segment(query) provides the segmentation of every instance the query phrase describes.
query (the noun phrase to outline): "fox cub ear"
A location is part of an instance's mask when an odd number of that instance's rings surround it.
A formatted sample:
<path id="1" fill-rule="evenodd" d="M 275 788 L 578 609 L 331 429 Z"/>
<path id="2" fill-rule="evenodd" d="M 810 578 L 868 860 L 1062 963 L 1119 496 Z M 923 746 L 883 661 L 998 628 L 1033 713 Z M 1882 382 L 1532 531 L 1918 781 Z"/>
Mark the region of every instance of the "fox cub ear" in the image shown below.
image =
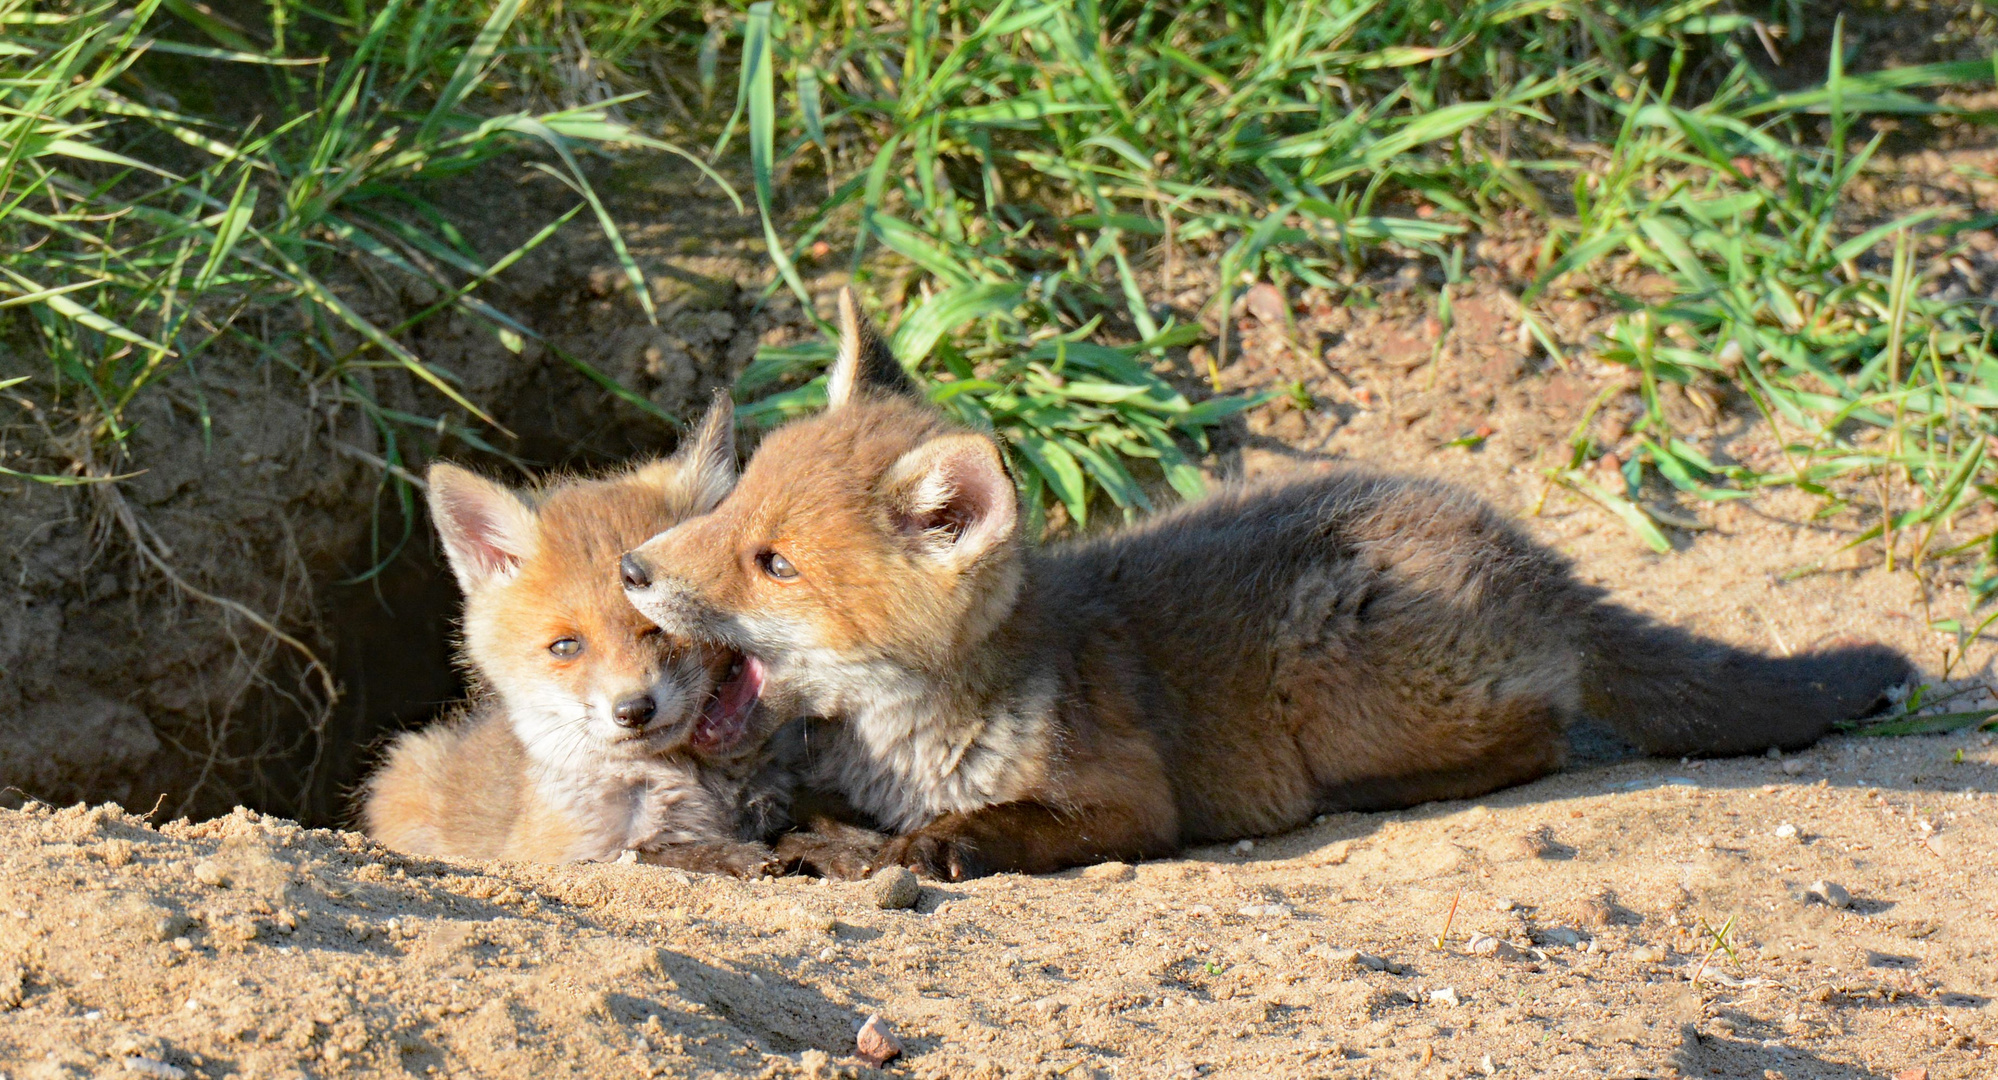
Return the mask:
<path id="1" fill-rule="evenodd" d="M 428 469 L 428 504 L 450 565 L 464 592 L 469 596 L 492 582 L 495 578 L 513 572 L 533 551 L 536 529 L 536 513 L 508 488 L 457 466 L 439 463 Z"/>
<path id="2" fill-rule="evenodd" d="M 679 448 L 671 458 L 640 468 L 638 475 L 641 480 L 658 485 L 672 502 L 684 499 L 685 506 L 676 507 L 683 516 L 698 516 L 712 511 L 734 487 L 738 474 L 735 445 L 733 404 L 726 390 L 716 390 L 708 411 L 694 428 L 683 438 Z"/>
<path id="3" fill-rule="evenodd" d="M 906 395 L 921 398 L 921 392 L 860 310 L 854 290 L 842 287 L 838 297 L 839 347 L 837 358 L 828 372 L 827 384 L 829 409 L 842 407 L 858 396 L 869 393 L 887 396 Z"/>
<path id="4" fill-rule="evenodd" d="M 1019 518 L 1017 496 L 998 449 L 988 437 L 974 434 L 952 434 L 933 439 L 902 455 L 882 481 L 895 525 L 929 554 L 957 570 L 1014 538 Z"/>

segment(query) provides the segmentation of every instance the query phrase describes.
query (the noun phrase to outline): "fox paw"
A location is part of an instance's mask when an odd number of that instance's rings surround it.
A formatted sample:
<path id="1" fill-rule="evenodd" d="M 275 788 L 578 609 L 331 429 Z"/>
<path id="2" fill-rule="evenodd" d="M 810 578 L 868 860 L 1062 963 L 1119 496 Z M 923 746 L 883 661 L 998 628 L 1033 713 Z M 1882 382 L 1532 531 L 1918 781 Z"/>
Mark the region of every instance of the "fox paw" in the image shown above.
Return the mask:
<path id="1" fill-rule="evenodd" d="M 970 839 L 962 837 L 918 832 L 899 837 L 889 842 L 882 850 L 875 867 L 902 865 L 923 876 L 941 880 L 958 881 L 984 876 L 991 871 Z"/>
<path id="2" fill-rule="evenodd" d="M 772 849 L 762 844 L 717 842 L 713 843 L 676 843 L 662 844 L 638 850 L 638 861 L 644 864 L 666 866 L 697 872 L 725 874 L 741 878 L 754 878 L 782 873 L 783 863 Z"/>
<path id="3" fill-rule="evenodd" d="M 814 874 L 828 879 L 846 881 L 863 879 L 876 863 L 881 849 L 878 835 L 854 828 L 848 835 L 831 836 L 815 831 L 801 831 L 789 833 L 778 839 L 775 845 L 776 858 L 784 865 L 796 871 Z"/>

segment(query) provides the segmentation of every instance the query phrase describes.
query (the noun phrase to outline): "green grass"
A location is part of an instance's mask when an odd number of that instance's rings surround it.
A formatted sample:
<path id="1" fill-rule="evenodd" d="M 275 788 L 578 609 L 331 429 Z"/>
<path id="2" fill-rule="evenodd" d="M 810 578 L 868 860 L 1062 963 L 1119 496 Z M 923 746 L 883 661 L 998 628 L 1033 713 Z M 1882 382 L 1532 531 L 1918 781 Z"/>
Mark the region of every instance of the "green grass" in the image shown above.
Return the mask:
<path id="1" fill-rule="evenodd" d="M 1879 543 L 1884 563 L 1924 573 L 1935 556 L 1975 555 L 1983 566 L 1970 583 L 1974 607 L 1998 589 L 1998 534 L 1987 532 L 1939 552 L 1934 545 L 1956 516 L 1998 495 L 1998 465 L 1987 451 L 1998 430 L 1998 338 L 1989 301 L 1946 297 L 1924 288 L 1926 271 L 1961 253 L 1963 235 L 1994 222 L 1943 222 L 1934 208 L 1882 220 L 1852 221 L 1850 189 L 1881 148 L 1882 135 L 1860 143 L 1853 135 L 1864 112 L 1921 115 L 1938 107 L 1901 92 L 1910 87 L 1991 82 L 1992 63 L 1951 64 L 1856 76 L 1844 72 L 1836 33 L 1828 81 L 1810 92 L 1771 97 L 1737 79 L 1694 107 L 1642 95 L 1630 104 L 1608 164 L 1577 179 L 1574 219 L 1550 241 L 1566 249 L 1522 296 L 1527 303 L 1565 273 L 1612 254 L 1632 258 L 1671 284 L 1672 296 L 1647 303 L 1618 297 L 1625 310 L 1599 357 L 1637 370 L 1646 411 L 1633 428 L 1643 436 L 1616 493 L 1592 487 L 1575 461 L 1557 477 L 1603 502 L 1660 552 L 1670 543 L 1635 499 L 1647 471 L 1694 498 L 1738 499 L 1766 487 L 1793 485 L 1824 498 L 1826 515 L 1856 505 L 1877 522 L 1847 546 Z M 1688 382 L 1699 373 L 1735 383 L 1783 442 L 1784 467 L 1765 471 L 1716 464 L 1674 432 L 1657 394 L 1663 381 Z M 1931 619 L 1937 630 L 1972 636 L 1959 620 Z M 1808 138 L 1820 125 L 1795 122 L 1805 113 L 1822 118 L 1823 141 Z"/>
<path id="2" fill-rule="evenodd" d="M 765 224 L 786 283 L 805 295 L 792 255 L 829 235 L 851 236 L 851 267 L 911 301 L 896 345 L 943 382 L 937 393 L 994 426 L 1021 457 L 1026 487 L 1051 492 L 1079 522 L 1098 493 L 1128 511 L 1144 505 L 1128 461 L 1157 456 L 1180 491 L 1200 488 L 1165 436 L 1190 436 L 1246 400 L 1162 410 L 1158 391 L 1124 404 L 1077 393 L 1033 366 L 1052 357 L 1045 343 L 1025 357 L 1005 344 L 1111 334 L 1133 364 L 1207 336 L 1193 323 L 1177 323 L 1147 291 L 1140 266 L 1169 286 L 1180 259 L 1215 262 L 1221 286 L 1203 308 L 1223 314 L 1239 284 L 1270 277 L 1343 291 L 1368 249 L 1388 241 L 1438 253 L 1470 228 L 1465 221 L 1429 221 L 1405 212 L 1414 194 L 1470 219 L 1530 188 L 1505 150 L 1513 124 L 1551 124 L 1560 99 L 1659 55 L 1688 33 L 1723 34 L 1734 24 L 1702 14 L 1709 4 L 1640 11 L 1528 0 L 1471 5 L 1320 0 L 1277 6 L 1231 0 L 1170 6 L 965 0 L 912 5 L 899 26 L 852 21 L 848 10 L 755 3 L 744 18 L 743 99 Z M 777 170 L 823 169 L 830 194 L 786 237 L 770 222 L 768 189 Z M 953 348 L 949 335 L 970 325 L 968 338 L 999 352 L 988 359 Z M 1585 125 L 1601 109 L 1581 98 L 1569 110 Z M 1087 372 L 1134 386 L 1132 368 Z M 795 351 L 766 359 L 803 366 L 817 356 Z M 786 74 L 788 109 L 777 110 L 778 71 Z"/>
<path id="3" fill-rule="evenodd" d="M 452 379 L 403 345 L 403 332 L 441 310 L 460 309 L 514 345 L 535 332 L 479 298 L 479 288 L 578 213 L 595 215 L 649 310 L 650 299 L 604 205 L 577 165 L 577 148 L 608 143 L 679 151 L 610 117 L 606 104 L 537 111 L 496 106 L 486 81 L 500 65 L 521 4 L 506 0 L 474 20 L 436 0 L 357 9 L 364 21 L 316 25 L 307 39 L 308 9 L 280 5 L 273 35 L 262 41 L 177 2 L 172 10 L 198 15 L 213 44 L 171 39 L 163 0 L 145 0 L 133 8 L 0 1 L 0 149 L 0 304 L 28 315 L 14 330 L 29 338 L 44 364 L 14 376 L 27 391 L 79 418 L 68 478 L 105 476 L 123 464 L 128 406 L 158 382 L 195 367 L 224 341 L 339 386 L 391 436 L 402 425 L 464 428 L 496 424 Z M 574 209 L 498 260 L 483 259 L 427 194 L 436 182 L 523 147 L 541 151 L 580 198 Z M 282 123 L 240 126 L 168 106 L 177 87 L 160 73 L 186 75 L 189 62 L 200 72 L 242 64 L 267 70 Z M 394 325 L 380 325 L 356 311 L 325 278 L 326 265 L 349 258 L 431 282 L 443 298 Z M 404 420 L 375 407 L 355 371 L 390 366 L 456 404 L 459 415 Z M 296 341 L 272 341 L 246 332 L 254 315 L 280 307 L 301 310 L 310 328 Z"/>
<path id="4" fill-rule="evenodd" d="M 1867 117 L 1949 114 L 1925 90 L 1992 85 L 1992 60 L 1851 74 L 1837 33 L 1819 86 L 1779 91 L 1746 62 L 1753 14 L 1713 3 L 1617 5 L 1511 0 L 1474 4 L 1352 2 L 1143 4 L 946 0 L 907 6 L 899 23 L 854 20 L 848 8 L 757 3 L 743 17 L 744 112 L 774 256 L 793 290 L 801 254 L 830 239 L 902 320 L 896 341 L 944 399 L 993 424 L 1023 458 L 1025 483 L 1051 491 L 1080 519 L 1095 496 L 1135 506 L 1129 463 L 1159 417 L 1108 408 L 1079 416 L 1043 370 L 1051 339 L 1112 341 L 1133 366 L 1158 358 L 1167 345 L 1211 338 L 1164 311 L 1162 291 L 1196 290 L 1199 315 L 1220 323 L 1239 289 L 1258 280 L 1309 284 L 1363 303 L 1354 272 L 1383 244 L 1461 267 L 1464 240 L 1521 209 L 1543 222 L 1547 241 L 1519 294 L 1528 332 L 1564 365 L 1583 351 L 1556 338 L 1536 304 L 1563 291 L 1589 290 L 1627 312 L 1593 358 L 1634 367 L 1643 387 L 1642 447 L 1612 490 L 1581 467 L 1601 450 L 1579 432 L 1571 465 L 1549 477 L 1601 503 L 1658 551 L 1670 548 L 1655 507 L 1638 496 L 1651 477 L 1700 499 L 1734 499 L 1773 485 L 1795 485 L 1879 520 L 1858 542 L 1882 544 L 1889 563 L 1923 569 L 1940 558 L 1978 557 L 1977 601 L 1998 589 L 1998 534 L 1936 548 L 1944 524 L 1998 495 L 1990 306 L 1935 297 L 1914 267 L 1949 258 L 1954 225 L 1927 211 L 1892 220 L 1857 220 L 1849 190 L 1882 145 L 1856 137 Z M 1754 401 L 1786 445 L 1782 469 L 1717 464 L 1671 430 L 1656 390 L 1703 372 L 1736 385 Z M 1615 293 L 1605 269 L 1635 262 L 1670 282 L 1671 297 L 1655 305 Z M 770 351 L 745 389 L 810 370 L 824 350 Z M 770 191 L 781 177 L 810 196 L 804 215 L 772 215 Z M 809 385 L 761 406 L 776 412 L 809 406 Z"/>
<path id="5" fill-rule="evenodd" d="M 1862 121 L 1948 112 L 1929 90 L 1992 85 L 1990 62 L 1848 73 L 1837 40 L 1819 86 L 1779 90 L 1748 63 L 1756 5 L 1587 3 L 1573 0 L 1058 3 L 1041 0 L 930 0 L 894 10 L 798 2 L 701 11 L 667 0 L 539 6 L 430 0 L 323 10 L 283 0 L 263 29 L 240 28 L 185 0 L 121 7 L 0 0 L 0 301 L 42 362 L 3 375 L 80 425 L 41 480 L 94 482 L 128 469 L 126 412 L 139 395 L 201 364 L 220 344 L 337 384 L 382 427 L 396 465 L 405 441 L 444 428 L 481 443 L 498 425 L 404 341 L 413 323 L 455 308 L 516 347 L 533 331 L 482 297 L 483 285 L 562 222 L 497 261 L 481 259 L 429 197 L 433 180 L 526 152 L 567 180 L 638 284 L 638 272 L 574 155 L 605 144 L 672 152 L 700 141 L 707 162 L 744 150 L 779 287 L 807 296 L 807 271 L 841 266 L 858 277 L 902 355 L 942 404 L 1007 441 L 1030 501 L 1084 524 L 1107 508 L 1138 512 L 1163 489 L 1195 494 L 1209 430 L 1248 404 L 1160 374 L 1182 346 L 1209 345 L 1208 383 L 1229 359 L 1210 331 L 1248 283 L 1306 284 L 1363 303 L 1362 268 L 1383 247 L 1461 269 L 1466 245 L 1504 215 L 1531 214 L 1547 238 L 1519 293 L 1528 331 L 1562 364 L 1582 359 L 1582 343 L 1558 341 L 1541 303 L 1584 290 L 1626 311 L 1609 338 L 1585 351 L 1638 372 L 1647 408 L 1621 485 L 1602 485 L 1586 430 L 1551 478 L 1600 502 L 1655 548 L 1669 545 L 1646 486 L 1717 500 L 1791 484 L 1878 521 L 1860 541 L 1920 574 L 1949 560 L 1981 559 L 1976 597 L 1998 590 L 1998 535 L 1956 536 L 1949 524 L 1996 498 L 1992 319 L 1985 305 L 1937 297 L 1925 276 L 1964 232 L 1929 214 L 1861 220 L 1850 191 L 1881 148 Z M 1657 388 L 1701 376 L 1733 382 L 1782 437 L 1785 465 L 1763 470 L 1711 461 L 1670 426 Z M 746 419 L 769 422 L 816 406 L 826 344 L 766 348 L 739 384 Z M 433 281 L 443 299 L 396 325 L 377 325 L 341 301 L 324 268 L 345 259 Z M 289 121 L 245 126 L 193 101 L 196 74 L 255 70 Z M 376 407 L 352 375 L 387 367 L 452 403 L 440 416 L 413 417 Z M 1617 294 L 1608 268 L 1636 264 L 1669 284 L 1662 303 Z M 304 313 L 285 341 L 246 334 L 252 315 L 282 309 Z M 1819 15 L 1784 6 L 1775 22 Z"/>

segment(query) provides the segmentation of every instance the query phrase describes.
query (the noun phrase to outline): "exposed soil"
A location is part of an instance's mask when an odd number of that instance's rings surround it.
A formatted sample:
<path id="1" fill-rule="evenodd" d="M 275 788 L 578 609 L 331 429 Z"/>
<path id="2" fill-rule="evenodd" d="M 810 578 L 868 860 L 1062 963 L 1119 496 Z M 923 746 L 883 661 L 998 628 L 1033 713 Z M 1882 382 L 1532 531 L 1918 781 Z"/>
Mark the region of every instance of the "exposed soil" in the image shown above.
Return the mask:
<path id="1" fill-rule="evenodd" d="M 1749 759 L 1690 766 L 1644 761 L 1580 770 L 1484 800 L 1378 815 L 1341 815 L 1241 853 L 1225 848 L 1129 868 L 925 887 L 914 911 L 878 909 L 869 888 L 796 878 L 743 884 L 643 866 L 460 866 L 390 856 L 352 834 L 314 831 L 250 814 L 157 829 L 110 809 L 0 811 L 0 1005 L 0 1057 L 10 1078 L 115 1075 L 121 1067 L 156 1076 L 808 1076 L 866 1072 L 851 1058 L 853 1030 L 871 1013 L 888 1019 L 908 1048 L 888 1072 L 916 1076 L 1681 1076 L 1822 1078 L 1990 1076 L 1998 1039 L 1993 888 L 1998 757 L 1987 736 L 1886 740 L 1839 739 L 1788 761 Z M 1843 909 L 1807 895 L 1821 879 L 1842 887 Z"/>
<path id="2" fill-rule="evenodd" d="M 115 488 L 58 488 L 0 476 L 0 781 L 12 800 L 110 799 L 204 818 L 243 802 L 322 824 L 339 820 L 370 751 L 383 733 L 427 718 L 462 691 L 449 655 L 458 597 L 422 520 L 404 543 L 404 520 L 380 465 L 390 452 L 383 435 L 342 385 L 251 356 L 221 353 L 134 401 L 128 457 L 103 462 L 52 434 L 69 421 L 10 396 L 0 417 L 0 455 L 17 471 L 139 473 Z M 695 415 L 715 388 L 731 383 L 782 309 L 757 312 L 739 284 L 753 275 L 747 220 L 691 169 L 601 180 L 623 188 L 628 240 L 645 269 L 661 320 L 648 324 L 600 235 L 576 222 L 504 275 L 490 300 L 567 352 L 677 417 Z M 673 448 L 676 427 L 613 397 L 555 352 L 530 339 L 519 356 L 466 317 L 448 313 L 417 326 L 408 344 L 510 429 L 487 437 L 503 457 L 420 427 L 396 426 L 397 449 L 413 471 L 437 453 L 495 470 L 598 465 Z M 464 213 L 488 259 L 504 254 L 575 200 L 545 175 L 500 165 L 435 196 Z M 437 301 L 429 283 L 356 268 L 331 267 L 348 303 L 388 326 Z M 124 508 L 161 559 L 188 587 L 237 604 L 291 635 L 327 667 L 342 693 L 336 705 L 304 656 L 237 613 L 179 587 L 138 554 L 119 517 Z M 356 370 L 362 389 L 382 407 L 419 417 L 451 413 L 442 399 L 399 371 Z M 267 323 L 246 328 L 308 371 L 291 328 Z M 0 350 L 0 374 L 30 357 Z"/>
<path id="3" fill-rule="evenodd" d="M 925 886 L 913 911 L 878 908 L 870 883 L 736 882 L 629 864 L 556 868 L 407 860 L 342 833 L 249 813 L 156 826 L 114 807 L 0 810 L 0 1065 L 5 1076 L 858 1075 L 853 1031 L 878 1012 L 907 1046 L 888 1074 L 925 1076 L 1409 1076 L 1989 1077 L 1998 1058 L 1998 752 L 1989 733 L 1887 740 L 1842 736 L 1792 758 L 1689 763 L 1632 759 L 1587 740 L 1569 772 L 1481 800 L 1326 819 L 1298 833 L 1127 868 Z M 1610 515 L 1544 481 L 1588 405 L 1609 392 L 1592 430 L 1600 449 L 1618 455 L 1632 414 L 1625 373 L 1576 357 L 1565 368 L 1522 347 L 1508 297 L 1524 238 L 1493 237 L 1477 251 L 1447 340 L 1429 314 L 1435 282 L 1386 259 L 1368 269 L 1372 310 L 1322 304 L 1309 295 L 1249 295 L 1231 319 L 1228 388 L 1300 387 L 1252 414 L 1211 463 L 1223 475 L 1350 463 L 1441 474 L 1480 491 L 1630 605 L 1727 640 L 1786 654 L 1851 635 L 1903 647 L 1938 677 L 1953 640 L 1926 627 L 1963 609 L 1962 567 L 1944 566 L 1926 585 L 1885 568 L 1878 544 L 1840 550 L 1867 525 L 1865 510 L 1818 520 L 1815 500 L 1792 492 L 1709 506 L 1648 490 L 1643 498 L 1683 522 L 1670 555 L 1650 554 Z M 35 488 L 0 523 L 0 628 L 0 765 L 9 781 L 52 802 L 116 797 L 141 812 L 166 790 L 197 816 L 247 790 L 234 773 L 191 789 L 190 752 L 166 736 L 226 717 L 308 715 L 270 688 L 298 684 L 287 652 L 139 571 L 116 542 L 98 562 L 90 496 Z M 350 692 L 297 811 L 328 822 L 376 732 L 414 720 L 456 691 L 444 658 L 454 598 L 421 531 L 375 589 L 335 584 L 373 561 L 365 515 L 377 474 L 358 456 L 383 450 L 350 410 L 304 423 L 311 394 L 272 375 L 268 392 L 215 408 L 217 447 L 199 460 L 158 462 L 131 490 L 192 581 L 267 588 L 228 594 L 315 633 Z M 782 306 L 758 311 L 736 283 L 758 280 L 747 221 L 674 185 L 630 177 L 622 198 L 663 310 L 662 330 L 647 326 L 581 232 L 510 282 L 535 325 L 676 413 L 739 370 L 757 341 L 797 323 Z M 436 325 L 418 343 L 521 435 L 512 451 L 536 463 L 596 462 L 669 446 L 672 430 L 614 406 L 557 357 L 508 355 L 463 326 Z M 1682 434 L 1717 458 L 1770 463 L 1781 447 L 1723 386 L 1696 386 L 1667 403 Z M 1966 151 L 1906 180 L 1998 208 L 1991 154 Z M 1987 702 L 1993 652 L 1984 641 L 1947 661 L 1958 708 Z M 1553 305 L 1564 339 L 1581 344 L 1608 312 L 1582 291 Z M 1998 251 L 1982 247 L 1961 283 L 1987 297 L 1998 282 Z"/>

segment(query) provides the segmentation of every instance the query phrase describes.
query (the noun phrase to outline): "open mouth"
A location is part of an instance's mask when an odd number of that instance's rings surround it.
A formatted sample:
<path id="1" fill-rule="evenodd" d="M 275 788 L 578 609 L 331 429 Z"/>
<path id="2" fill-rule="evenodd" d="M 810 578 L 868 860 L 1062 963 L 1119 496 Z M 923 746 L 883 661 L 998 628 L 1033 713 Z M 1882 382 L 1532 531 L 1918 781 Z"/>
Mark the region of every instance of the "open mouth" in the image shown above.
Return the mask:
<path id="1" fill-rule="evenodd" d="M 689 737 L 692 747 L 699 752 L 712 753 L 728 750 L 743 736 L 764 686 L 765 670 L 760 660 L 753 655 L 737 653 L 705 703 Z"/>

